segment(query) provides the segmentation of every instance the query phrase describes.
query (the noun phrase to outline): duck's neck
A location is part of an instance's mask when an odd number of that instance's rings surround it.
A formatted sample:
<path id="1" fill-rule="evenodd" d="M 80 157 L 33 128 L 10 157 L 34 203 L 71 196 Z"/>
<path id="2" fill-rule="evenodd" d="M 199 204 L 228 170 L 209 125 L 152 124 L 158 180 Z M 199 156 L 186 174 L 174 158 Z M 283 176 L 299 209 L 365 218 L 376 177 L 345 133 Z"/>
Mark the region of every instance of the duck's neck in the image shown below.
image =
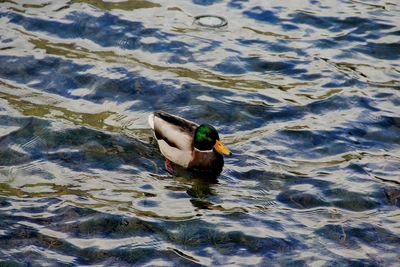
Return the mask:
<path id="1" fill-rule="evenodd" d="M 201 150 L 195 147 L 194 146 L 194 150 L 197 152 L 204 153 L 211 153 L 212 152 L 217 153 L 213 148 L 209 150 Z"/>

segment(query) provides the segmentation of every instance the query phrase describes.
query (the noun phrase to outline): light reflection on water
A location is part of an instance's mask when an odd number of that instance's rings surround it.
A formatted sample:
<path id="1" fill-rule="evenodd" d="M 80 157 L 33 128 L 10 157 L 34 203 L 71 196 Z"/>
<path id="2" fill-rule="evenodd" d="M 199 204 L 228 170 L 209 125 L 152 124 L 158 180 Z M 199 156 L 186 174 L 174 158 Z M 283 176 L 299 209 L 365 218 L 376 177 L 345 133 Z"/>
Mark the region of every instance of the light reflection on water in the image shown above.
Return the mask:
<path id="1" fill-rule="evenodd" d="M 400 6 L 394 1 L 324 1 L 271 2 L 194 0 L 190 2 L 118 1 L 62 1 L 46 2 L 2 1 L 0 7 L 0 264 L 21 265 L 115 265 L 120 266 L 253 265 L 392 265 L 399 261 L 400 133 L 400 113 L 399 24 Z M 226 159 L 224 171 L 217 180 L 183 174 L 172 176 L 165 170 L 163 159 L 153 142 L 147 124 L 147 115 L 154 110 L 165 110 L 199 122 L 214 124 L 235 156 Z M 194 16 L 212 13 L 226 17 L 229 23 L 224 29 L 207 29 L 193 24 Z"/>

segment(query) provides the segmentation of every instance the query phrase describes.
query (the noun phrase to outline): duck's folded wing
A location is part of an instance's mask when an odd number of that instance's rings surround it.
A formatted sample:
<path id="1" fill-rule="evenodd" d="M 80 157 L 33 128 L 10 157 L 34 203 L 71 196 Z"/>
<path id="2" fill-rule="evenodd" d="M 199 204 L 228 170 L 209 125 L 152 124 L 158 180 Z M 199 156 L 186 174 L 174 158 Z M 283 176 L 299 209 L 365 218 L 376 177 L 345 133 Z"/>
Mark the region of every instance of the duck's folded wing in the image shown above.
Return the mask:
<path id="1" fill-rule="evenodd" d="M 193 137 L 195 130 L 198 126 L 196 123 L 187 120 L 177 116 L 164 112 L 154 112 L 153 123 L 155 135 L 158 140 L 163 140 L 168 145 L 174 148 L 185 151 L 191 151 L 192 149 Z"/>
<path id="2" fill-rule="evenodd" d="M 159 148 L 162 154 L 168 159 L 174 163 L 186 168 L 188 167 L 192 160 L 192 151 L 186 150 L 182 150 L 175 147 L 171 146 L 166 142 L 163 140 L 158 140 L 158 142 Z"/>

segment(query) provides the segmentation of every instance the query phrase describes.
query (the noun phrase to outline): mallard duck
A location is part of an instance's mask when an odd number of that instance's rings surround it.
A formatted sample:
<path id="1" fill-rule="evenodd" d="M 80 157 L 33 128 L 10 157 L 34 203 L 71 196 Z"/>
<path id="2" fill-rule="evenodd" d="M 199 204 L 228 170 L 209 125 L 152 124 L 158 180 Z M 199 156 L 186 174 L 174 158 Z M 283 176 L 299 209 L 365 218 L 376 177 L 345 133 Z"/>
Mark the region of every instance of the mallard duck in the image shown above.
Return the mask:
<path id="1" fill-rule="evenodd" d="M 193 122 L 172 114 L 164 112 L 154 112 L 149 117 L 149 123 L 152 128 L 160 150 L 167 160 L 175 164 L 190 170 L 207 171 L 219 174 L 222 170 L 224 164 L 224 160 L 222 154 L 227 155 L 232 155 L 229 149 L 224 146 L 220 140 L 217 130 L 212 126 L 208 124 L 203 124 L 199 125 Z"/>

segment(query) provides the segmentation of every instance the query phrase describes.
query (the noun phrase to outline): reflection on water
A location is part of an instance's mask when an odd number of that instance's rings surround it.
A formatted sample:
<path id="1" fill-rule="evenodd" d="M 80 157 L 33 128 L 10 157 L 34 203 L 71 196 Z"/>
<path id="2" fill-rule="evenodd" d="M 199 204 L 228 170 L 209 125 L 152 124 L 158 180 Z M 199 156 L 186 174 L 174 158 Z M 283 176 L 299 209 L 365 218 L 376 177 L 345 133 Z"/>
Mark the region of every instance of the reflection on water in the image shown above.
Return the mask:
<path id="1" fill-rule="evenodd" d="M 388 266 L 399 262 L 400 227 L 400 127 L 399 4 L 395 1 L 299 1 L 295 2 L 219 1 L 164 2 L 159 1 L 0 1 L 0 179 L 0 265 L 21 266 L 65 265 L 168 266 L 232 265 L 243 266 L 296 265 L 349 265 Z M 164 110 L 201 123 L 206 122 L 215 125 L 235 156 L 226 159 L 224 171 L 217 179 L 177 170 L 172 174 L 164 167 L 164 160 L 152 140 L 147 121 L 148 114 L 156 110 Z M 229 21 L 228 26 L 220 29 L 202 28 L 192 22 L 197 15 L 212 14 L 214 9 Z"/>

